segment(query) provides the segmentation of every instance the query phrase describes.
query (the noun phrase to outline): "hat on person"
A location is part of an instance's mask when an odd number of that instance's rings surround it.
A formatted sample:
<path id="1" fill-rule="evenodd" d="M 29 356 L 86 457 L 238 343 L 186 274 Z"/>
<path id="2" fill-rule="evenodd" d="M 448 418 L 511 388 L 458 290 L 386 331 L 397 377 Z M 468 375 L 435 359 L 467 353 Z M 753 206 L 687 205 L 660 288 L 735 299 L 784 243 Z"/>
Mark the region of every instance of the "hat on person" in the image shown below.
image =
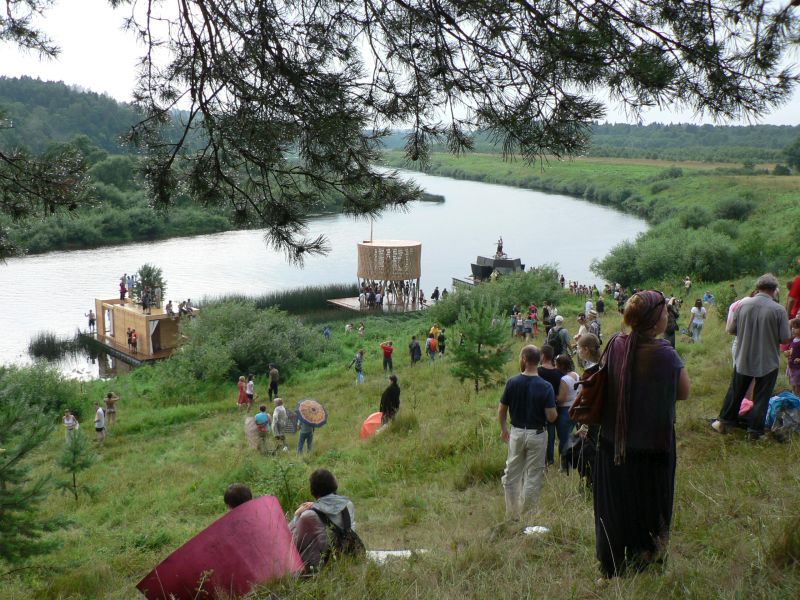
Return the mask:
<path id="1" fill-rule="evenodd" d="M 563 316 L 559 315 L 558 314 L 555 318 L 555 322 L 557 323 L 559 322 L 563 322 L 564 320 Z"/>
<path id="2" fill-rule="evenodd" d="M 597 313 L 598 314 L 595 310 L 591 309 L 590 309 L 587 314 L 587 316 L 592 317 L 597 317 Z"/>

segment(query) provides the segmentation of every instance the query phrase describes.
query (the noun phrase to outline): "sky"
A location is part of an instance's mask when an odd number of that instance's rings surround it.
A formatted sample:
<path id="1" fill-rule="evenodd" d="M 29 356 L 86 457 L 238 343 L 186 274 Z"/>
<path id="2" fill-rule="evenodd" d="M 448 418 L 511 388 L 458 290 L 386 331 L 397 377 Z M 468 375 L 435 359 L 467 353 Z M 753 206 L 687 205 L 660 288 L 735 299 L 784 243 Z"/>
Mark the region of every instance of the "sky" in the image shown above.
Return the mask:
<path id="1" fill-rule="evenodd" d="M 42 28 L 61 49 L 60 57 L 52 60 L 42 60 L 35 54 L 20 52 L 10 44 L 0 44 L 0 75 L 15 77 L 26 75 L 44 80 L 58 81 L 108 95 L 121 101 L 129 101 L 135 84 L 136 66 L 143 49 L 136 41 L 131 33 L 122 30 L 123 19 L 129 14 L 130 8 L 111 9 L 107 0 L 56 0 L 55 6 L 49 10 L 41 21 Z M 800 88 L 788 103 L 751 122 L 784 125 L 800 125 Z M 643 115 L 642 123 L 714 123 L 707 117 L 699 117 L 690 111 L 649 109 Z M 606 120 L 610 122 L 635 122 L 619 106 L 607 102 Z M 747 122 L 734 122 L 731 124 L 747 124 Z"/>

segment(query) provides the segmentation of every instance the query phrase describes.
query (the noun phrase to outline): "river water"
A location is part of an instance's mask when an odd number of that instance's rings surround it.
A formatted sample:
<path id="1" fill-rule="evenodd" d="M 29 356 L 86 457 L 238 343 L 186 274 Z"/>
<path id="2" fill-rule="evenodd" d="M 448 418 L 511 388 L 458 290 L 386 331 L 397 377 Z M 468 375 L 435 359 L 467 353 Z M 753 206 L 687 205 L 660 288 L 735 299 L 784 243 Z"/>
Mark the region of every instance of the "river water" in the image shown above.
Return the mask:
<path id="1" fill-rule="evenodd" d="M 32 334 L 45 330 L 69 336 L 87 325 L 84 315 L 94 304 L 94 298 L 116 298 L 121 274 L 135 272 L 144 262 L 161 266 L 167 283 L 166 298 L 176 300 L 231 293 L 255 294 L 307 285 L 356 281 L 356 243 L 370 236 L 370 221 L 336 215 L 314 218 L 309 225 L 309 237 L 325 233 L 332 249 L 328 256 L 308 258 L 302 270 L 287 263 L 283 254 L 268 248 L 260 231 L 239 231 L 79 251 L 59 252 L 12 259 L 0 265 L 0 364 L 27 362 L 27 345 Z M 406 172 L 423 190 L 446 197 L 446 203 L 415 203 L 405 212 L 388 212 L 373 222 L 373 239 L 412 239 L 422 242 L 422 288 L 428 297 L 435 286 L 451 288 L 451 277 L 466 277 L 477 255 L 492 256 L 498 236 L 502 235 L 508 257 L 519 257 L 527 266 L 555 262 L 568 279 L 584 282 L 596 282 L 588 267 L 593 258 L 604 256 L 616 243 L 633 238 L 648 227 L 642 220 L 605 207 L 568 197 L 497 185 Z M 76 374 L 97 369 L 91 365 L 76 365 Z"/>

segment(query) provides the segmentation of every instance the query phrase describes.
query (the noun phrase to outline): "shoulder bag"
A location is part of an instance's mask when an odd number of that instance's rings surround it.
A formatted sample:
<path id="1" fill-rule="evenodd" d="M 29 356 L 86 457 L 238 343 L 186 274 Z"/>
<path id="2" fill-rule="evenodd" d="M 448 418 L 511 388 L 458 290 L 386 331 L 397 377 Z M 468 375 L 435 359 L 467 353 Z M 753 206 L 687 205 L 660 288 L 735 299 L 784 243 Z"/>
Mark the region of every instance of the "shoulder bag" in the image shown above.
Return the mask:
<path id="1" fill-rule="evenodd" d="M 600 424 L 607 395 L 608 375 L 608 351 L 618 334 L 615 334 L 606 345 L 596 369 L 587 377 L 578 381 L 574 385 L 575 389 L 581 388 L 569 412 L 569 419 L 581 424 L 592 425 Z"/>

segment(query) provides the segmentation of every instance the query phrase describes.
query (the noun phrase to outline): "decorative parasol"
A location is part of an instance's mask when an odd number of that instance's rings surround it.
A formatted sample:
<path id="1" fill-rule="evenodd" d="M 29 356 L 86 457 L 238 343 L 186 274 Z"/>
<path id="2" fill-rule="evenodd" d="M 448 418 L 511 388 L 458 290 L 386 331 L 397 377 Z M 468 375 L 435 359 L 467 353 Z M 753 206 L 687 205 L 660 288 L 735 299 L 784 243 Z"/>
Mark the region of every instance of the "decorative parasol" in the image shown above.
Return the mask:
<path id="1" fill-rule="evenodd" d="M 313 427 L 322 427 L 327 421 L 327 412 L 323 406 L 318 401 L 308 398 L 299 402 L 296 409 L 296 413 L 301 421 Z"/>
<path id="2" fill-rule="evenodd" d="M 376 434 L 378 430 L 382 425 L 383 412 L 375 412 L 368 416 L 367 418 L 363 423 L 360 430 L 360 439 L 366 439 Z"/>
<path id="3" fill-rule="evenodd" d="M 150 600 L 183 600 L 232 598 L 248 594 L 254 586 L 273 581 L 302 570 L 303 564 L 294 544 L 280 504 L 274 496 L 261 496 L 229 511 L 168 556 L 137 584 L 137 588 Z"/>

